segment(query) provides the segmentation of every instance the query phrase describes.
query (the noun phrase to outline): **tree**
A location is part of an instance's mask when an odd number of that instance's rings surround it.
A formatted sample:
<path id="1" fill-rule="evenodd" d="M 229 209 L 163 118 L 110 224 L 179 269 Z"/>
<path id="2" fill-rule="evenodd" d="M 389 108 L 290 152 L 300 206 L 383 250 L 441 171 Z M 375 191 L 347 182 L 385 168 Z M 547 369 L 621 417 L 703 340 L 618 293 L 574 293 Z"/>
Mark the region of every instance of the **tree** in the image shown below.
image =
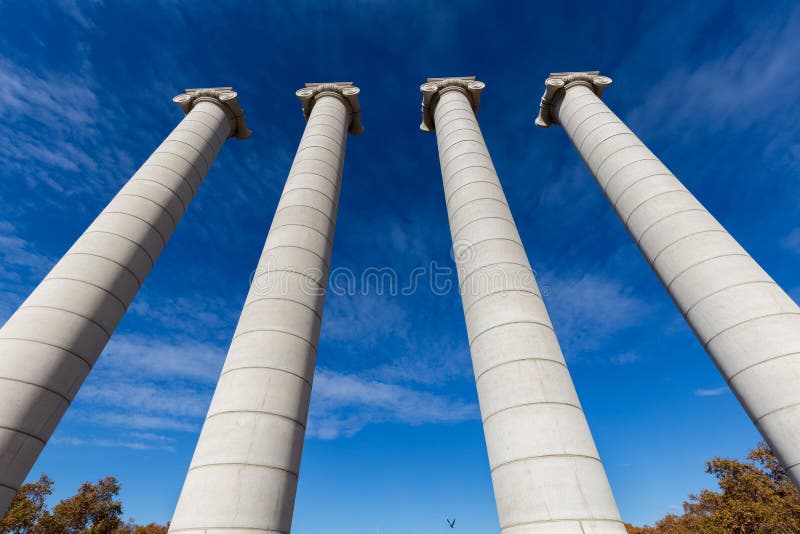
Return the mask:
<path id="1" fill-rule="evenodd" d="M 120 483 L 113 477 L 107 477 L 94 484 L 86 482 L 81 485 L 77 494 L 70 498 L 61 501 L 54 508 L 52 514 L 48 514 L 41 520 L 40 534 L 110 534 L 123 525 L 121 518 L 122 512 L 122 503 L 116 499 L 120 490 Z"/>
<path id="2" fill-rule="evenodd" d="M 135 529 L 135 534 L 167 534 L 169 526 L 169 522 L 165 525 L 159 525 L 155 523 L 151 523 L 144 526 L 137 526 Z"/>
<path id="3" fill-rule="evenodd" d="M 87 482 L 82 484 L 75 495 L 61 501 L 50 511 L 47 506 L 46 499 L 53 491 L 53 480 L 43 474 L 38 482 L 23 485 L 18 492 L 5 515 L 0 520 L 0 534 L 161 534 L 167 532 L 165 527 L 158 531 L 159 526 L 154 524 L 143 527 L 132 524 L 127 528 L 122 521 L 122 503 L 117 499 L 120 489 L 120 483 L 113 477 L 107 477 L 94 484 Z"/>
<path id="4" fill-rule="evenodd" d="M 702 490 L 698 495 L 689 495 L 689 501 L 684 503 L 684 515 L 669 514 L 652 526 L 637 527 L 626 524 L 629 534 L 792 534 L 800 532 L 800 494 L 789 479 L 785 471 L 766 444 L 761 443 L 747 455 L 747 461 L 742 461 L 717 457 L 706 463 L 706 472 L 715 476 L 721 491 Z"/>
<path id="5" fill-rule="evenodd" d="M 20 488 L 11 503 L 6 513 L 0 520 L 0 534 L 27 534 L 36 532 L 35 527 L 47 512 L 46 497 L 52 494 L 53 480 L 43 473 L 37 482 L 25 484 Z"/>

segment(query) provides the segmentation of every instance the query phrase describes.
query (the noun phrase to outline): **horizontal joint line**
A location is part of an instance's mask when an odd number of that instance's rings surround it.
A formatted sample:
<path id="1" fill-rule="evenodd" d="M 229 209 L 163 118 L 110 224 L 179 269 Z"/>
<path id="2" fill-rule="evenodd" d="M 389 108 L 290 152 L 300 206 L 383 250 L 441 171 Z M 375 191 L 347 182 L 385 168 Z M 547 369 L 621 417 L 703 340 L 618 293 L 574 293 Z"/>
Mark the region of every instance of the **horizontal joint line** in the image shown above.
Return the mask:
<path id="1" fill-rule="evenodd" d="M 90 370 L 92 368 L 92 364 L 82 356 L 66 348 L 50 343 L 38 340 L 30 339 L 26 338 L 10 337 L 0 337 L 0 342 L 4 340 L 15 341 L 20 341 L 34 343 L 49 346 L 56 349 L 61 350 L 73 356 L 87 365 Z"/>
<path id="2" fill-rule="evenodd" d="M 107 338 L 111 338 L 111 334 L 98 322 L 91 318 L 74 311 L 54 306 L 38 305 L 24 305 L 19 308 L 19 310 L 30 309 L 46 309 L 51 310 L 58 311 L 76 316 L 87 321 L 101 329 L 105 334 Z"/>
<path id="3" fill-rule="evenodd" d="M 177 192 L 164 184 L 158 181 L 148 178 L 134 177 L 129 182 L 141 181 L 153 183 L 158 185 L 162 187 L 173 194 L 180 203 L 182 207 L 183 212 L 185 212 L 187 208 L 187 204 L 183 200 L 177 193 Z"/>
<path id="4" fill-rule="evenodd" d="M 562 453 L 564 454 L 551 454 L 521 458 L 508 461 L 491 468 L 491 473 L 498 469 L 512 464 L 532 460 L 555 458 L 580 458 L 589 459 L 601 463 L 600 459 L 596 457 L 588 455 Z"/>
<path id="5" fill-rule="evenodd" d="M 565 406 L 574 408 L 583 413 L 582 407 L 571 403 L 552 401 L 543 401 L 541 402 L 529 402 L 507 407 L 496 411 L 489 415 L 482 421 L 484 424 L 496 415 L 518 408 L 524 407 L 539 406 L 545 405 L 546 406 Z"/>
<path id="6" fill-rule="evenodd" d="M 699 235 L 709 233 L 722 233 L 727 234 L 727 231 L 723 229 L 710 229 L 691 233 L 683 236 L 675 240 L 662 248 L 656 255 L 652 260 L 648 260 L 650 265 L 653 266 L 657 260 L 661 255 L 664 252 L 669 248 L 675 245 L 688 238 Z"/>
<path id="7" fill-rule="evenodd" d="M 497 202 L 509 210 L 510 215 L 510 209 L 507 203 L 502 200 L 496 198 L 490 197 L 481 197 L 472 199 L 457 208 L 451 213 L 449 218 L 451 223 L 456 214 L 462 209 L 467 206 L 475 202 L 486 200 Z"/>
<path id="8" fill-rule="evenodd" d="M 633 208 L 626 218 L 624 224 L 627 226 L 634 213 L 641 207 L 651 201 L 661 196 L 673 193 L 685 193 L 689 195 L 694 198 L 689 191 L 685 189 L 678 189 L 661 192 L 654 195 L 640 202 L 637 206 Z"/>
<path id="9" fill-rule="evenodd" d="M 208 420 L 221 415 L 226 415 L 242 413 L 256 414 L 263 415 L 267 415 L 287 420 L 292 422 L 305 430 L 306 426 L 301 422 L 291 417 L 273 412 L 257 410 L 226 410 L 207 415 L 206 420 Z"/>
<path id="10" fill-rule="evenodd" d="M 145 200 L 153 204 L 158 207 L 169 217 L 172 222 L 173 226 L 173 231 L 177 226 L 177 222 L 173 216 L 166 207 L 155 201 L 145 196 L 136 194 L 128 193 L 123 190 L 118 193 L 115 198 L 124 197 L 131 197 L 140 198 Z"/>
<path id="11" fill-rule="evenodd" d="M 0 381 L 9 381 L 24 384 L 38 388 L 49 392 L 59 397 L 65 401 L 69 405 L 72 401 L 64 395 L 55 390 L 43 385 L 27 381 L 9 377 L 4 377 L 0 376 Z"/>
<path id="12" fill-rule="evenodd" d="M 703 265 L 711 261 L 723 258 L 732 257 L 742 257 L 751 258 L 747 253 L 726 253 L 728 254 L 723 254 L 704 259 L 693 264 L 688 266 L 675 275 L 673 278 L 666 286 L 667 291 L 670 291 L 671 287 L 676 280 L 683 275 L 689 271 L 695 268 Z"/>
<path id="13" fill-rule="evenodd" d="M 747 285 L 764 284 L 769 284 L 777 286 L 777 283 L 771 280 L 758 280 L 752 281 L 738 283 L 715 291 L 709 294 L 704 296 L 687 309 L 685 313 L 683 313 L 684 318 L 688 318 L 689 313 L 698 305 L 707 299 L 730 289 L 738 287 Z"/>
<path id="14" fill-rule="evenodd" d="M 551 359 L 539 357 L 526 357 L 524 358 L 519 358 L 503 362 L 495 365 L 483 370 L 480 374 L 476 376 L 476 383 L 486 374 L 489 372 L 504 366 L 516 363 L 527 361 L 536 361 L 547 362 L 555 364 L 567 369 L 567 365 L 563 362 Z"/>
<path id="15" fill-rule="evenodd" d="M 143 282 L 138 277 L 131 269 L 124 265 L 116 261 L 101 255 L 92 253 L 84 252 L 68 252 L 64 257 L 75 255 L 81 255 L 94 257 L 106 260 L 116 265 L 129 273 L 136 281 L 140 288 Z"/>
<path id="16" fill-rule="evenodd" d="M 313 308 L 302 302 L 291 299 L 284 297 L 260 297 L 248 301 L 243 305 L 243 310 L 252 304 L 264 301 L 271 300 L 277 300 L 279 301 L 290 302 L 301 306 L 311 311 L 321 322 L 322 318 L 319 312 Z"/>
<path id="17" fill-rule="evenodd" d="M 44 445 L 47 445 L 47 440 L 33 434 L 25 431 L 4 426 L 0 425 L 0 429 L 5 430 L 23 435 L 29 437 L 38 441 Z"/>
<path id="18" fill-rule="evenodd" d="M 192 197 L 196 196 L 197 191 L 193 186 L 187 179 L 183 174 L 167 166 L 155 163 L 149 163 L 145 162 L 140 168 L 141 169 L 148 167 L 154 167 L 164 169 L 169 171 L 173 173 L 183 180 L 187 185 L 192 193 Z"/>
<path id="19" fill-rule="evenodd" d="M 260 332 L 274 332 L 281 333 L 295 337 L 302 340 L 306 343 L 316 351 L 317 351 L 317 347 L 309 340 L 303 337 L 302 335 L 291 332 L 285 330 L 264 328 L 258 329 L 249 330 L 242 332 L 236 334 L 232 339 L 232 341 L 242 336 L 249 334 Z"/>
<path id="20" fill-rule="evenodd" d="M 207 464 L 202 464 L 191 466 L 188 471 L 192 471 L 198 469 L 220 466 L 229 466 L 252 467 L 275 470 L 287 473 L 299 479 L 299 474 L 288 469 L 276 466 L 265 464 L 258 464 L 238 462 L 217 462 L 219 463 Z"/>
<path id="21" fill-rule="evenodd" d="M 619 194 L 616 199 L 611 203 L 616 211 L 619 202 L 623 195 L 628 192 L 631 188 L 644 181 L 651 178 L 656 177 L 663 176 L 675 178 L 676 182 L 680 183 L 675 176 L 669 173 L 662 172 L 658 172 L 641 177 L 637 178 L 634 182 L 625 187 Z M 607 192 L 608 187 L 606 187 Z M 608 199 L 608 195 L 606 194 L 606 195 Z"/>
<path id="22" fill-rule="evenodd" d="M 241 370 L 263 369 L 276 371 L 288 374 L 298 378 L 305 382 L 309 387 L 312 387 L 312 383 L 304 377 L 296 373 L 287 370 L 269 366 L 257 365 L 249 365 L 247 366 L 233 367 L 231 368 L 225 369 L 224 368 L 220 376 L 225 376 L 226 374 Z"/>
<path id="23" fill-rule="evenodd" d="M 495 325 L 485 329 L 475 336 L 474 335 L 473 339 L 469 342 L 470 348 L 476 340 L 483 335 L 492 330 L 506 326 L 517 324 L 536 324 L 544 327 L 554 332 L 552 325 L 538 321 L 526 320 L 524 321 L 512 321 Z"/>
<path id="24" fill-rule="evenodd" d="M 730 385 L 733 380 L 740 374 L 753 368 L 757 367 L 762 364 L 769 363 L 769 362 L 787 357 L 800 355 L 800 352 L 792 352 L 783 354 L 765 359 L 753 364 L 747 366 L 741 369 L 725 380 Z"/>
<path id="25" fill-rule="evenodd" d="M 480 183 L 486 183 L 491 185 L 495 187 L 500 190 L 501 194 L 503 194 L 503 190 L 501 185 L 499 184 L 499 180 L 496 179 L 495 181 L 485 180 L 477 180 L 469 182 L 460 186 L 450 193 L 450 194 L 446 199 L 446 204 L 449 204 L 455 194 L 462 189 L 468 186 Z"/>
<path id="26" fill-rule="evenodd" d="M 116 295 L 108 289 L 98 285 L 82 280 L 74 278 L 59 276 L 47 276 L 43 281 L 42 279 L 42 284 L 49 281 L 54 281 L 58 280 L 65 281 L 69 281 L 83 284 L 100 290 L 106 293 L 112 297 L 122 305 L 123 312 L 127 310 L 127 304 L 121 299 Z"/>
<path id="27" fill-rule="evenodd" d="M 489 297 L 500 295 L 507 293 L 524 293 L 532 295 L 536 297 L 540 300 L 543 300 L 541 296 L 538 293 L 531 289 L 515 288 L 508 288 L 495 291 L 489 293 L 481 296 L 477 299 L 471 302 L 469 306 L 463 310 L 465 317 L 469 311 L 474 305 L 483 300 Z"/>
<path id="28" fill-rule="evenodd" d="M 800 316 L 800 312 L 781 312 L 779 313 L 769 314 L 757 317 L 751 318 L 733 325 L 729 326 L 717 333 L 708 340 L 703 346 L 706 350 L 713 340 L 724 333 L 728 331 L 751 322 L 763 319 L 782 316 Z"/>

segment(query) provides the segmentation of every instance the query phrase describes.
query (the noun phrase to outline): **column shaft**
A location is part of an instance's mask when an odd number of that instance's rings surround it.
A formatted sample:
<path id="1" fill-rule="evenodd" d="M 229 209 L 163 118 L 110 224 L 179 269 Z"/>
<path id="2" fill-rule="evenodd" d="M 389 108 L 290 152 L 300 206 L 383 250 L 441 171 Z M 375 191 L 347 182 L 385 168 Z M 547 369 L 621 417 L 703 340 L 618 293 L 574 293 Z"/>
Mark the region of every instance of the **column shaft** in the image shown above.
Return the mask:
<path id="1" fill-rule="evenodd" d="M 498 513 L 503 534 L 561 533 L 565 534 L 604 533 L 624 534 L 625 530 L 553 328 L 473 110 L 473 104 L 463 90 L 441 90 L 434 111 L 437 140 L 448 213 Z"/>
<path id="2" fill-rule="evenodd" d="M 290 532 L 299 472 L 336 219 L 347 130 L 353 113 L 339 96 L 324 94 L 317 96 L 273 220 L 220 377 L 170 526 L 170 533 Z"/>
<path id="3" fill-rule="evenodd" d="M 554 113 L 630 234 L 705 349 L 796 485 L 800 487 L 800 326 L 800 309 L 793 301 L 665 166 L 600 99 L 587 83 L 569 86 L 553 107 Z"/>
<path id="4" fill-rule="evenodd" d="M 203 100 L 196 105 L 110 202 L 0 330 L 0 516 L 4 512 L 45 445 L 157 259 L 197 190 L 225 140 L 231 135 L 232 121 L 220 105 Z"/>

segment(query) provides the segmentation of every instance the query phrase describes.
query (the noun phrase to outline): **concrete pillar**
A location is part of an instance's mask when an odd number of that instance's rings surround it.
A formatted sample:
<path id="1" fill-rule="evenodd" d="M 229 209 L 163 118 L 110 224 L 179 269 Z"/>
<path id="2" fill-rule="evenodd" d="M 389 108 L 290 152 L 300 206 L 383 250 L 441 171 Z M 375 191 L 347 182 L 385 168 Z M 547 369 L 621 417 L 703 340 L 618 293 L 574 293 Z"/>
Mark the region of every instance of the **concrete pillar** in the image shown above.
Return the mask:
<path id="1" fill-rule="evenodd" d="M 423 84 L 422 131 L 436 131 L 438 148 L 452 239 L 500 524 L 503 534 L 625 534 L 624 529 L 608 482 L 558 342 L 476 118 L 483 83 L 470 78 L 436 78 Z"/>
<path id="2" fill-rule="evenodd" d="M 238 532 L 286 533 L 290 532 L 332 247 L 347 133 L 361 134 L 358 88 L 349 83 L 310 84 L 296 93 L 302 102 L 307 124 L 270 229 L 223 368 L 171 523 L 170 532 L 205 534 Z"/>
<path id="3" fill-rule="evenodd" d="M 796 485 L 800 488 L 800 309 L 668 169 L 599 98 L 611 80 L 597 72 L 553 73 L 546 81 L 546 90 L 536 124 L 545 127 L 553 123 L 561 124 L 609 201 L 701 343 Z"/>
<path id="4" fill-rule="evenodd" d="M 111 201 L 0 330 L 0 516 L 4 513 L 18 488 L 25 478 L 163 249 L 226 139 L 233 136 L 243 139 L 250 136 L 235 92 L 230 88 L 189 90 L 173 99 L 188 114 Z"/>

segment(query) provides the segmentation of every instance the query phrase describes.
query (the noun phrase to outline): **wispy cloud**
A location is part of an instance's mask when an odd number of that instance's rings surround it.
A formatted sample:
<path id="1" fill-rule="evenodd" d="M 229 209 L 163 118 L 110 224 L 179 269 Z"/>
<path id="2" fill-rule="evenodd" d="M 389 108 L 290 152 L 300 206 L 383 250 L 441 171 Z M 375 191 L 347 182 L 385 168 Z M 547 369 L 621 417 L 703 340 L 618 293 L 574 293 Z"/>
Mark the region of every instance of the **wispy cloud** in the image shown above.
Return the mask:
<path id="1" fill-rule="evenodd" d="M 800 108 L 785 106 L 786 102 L 792 101 L 799 87 L 800 65 L 796 59 L 800 49 L 797 38 L 800 27 L 800 7 L 796 7 L 788 13 L 776 10 L 766 16 L 752 19 L 747 32 L 735 46 L 699 64 L 677 68 L 665 73 L 642 98 L 642 105 L 628 114 L 627 121 L 641 131 L 667 134 L 673 139 L 678 132 L 688 139 L 698 132 L 725 132 L 727 136 L 733 131 L 745 131 L 757 124 L 769 125 L 774 122 L 776 139 L 772 142 L 776 147 L 799 146 L 797 140 L 792 141 L 792 131 L 782 131 L 785 120 L 794 125 L 800 117 Z M 699 98 L 686 98 L 686 95 L 703 95 Z M 790 157 L 785 153 L 776 155 L 780 157 Z M 681 16 L 680 25 L 685 22 Z M 777 116 L 783 120 L 774 121 Z"/>
<path id="2" fill-rule="evenodd" d="M 555 279 L 548 276 L 543 278 L 551 288 L 551 293 L 547 300 L 548 307 L 557 333 L 567 356 L 578 356 L 584 352 L 598 349 L 614 334 L 639 324 L 650 310 L 649 305 L 621 282 L 599 275 L 591 274 L 576 278 Z"/>
<path id="3" fill-rule="evenodd" d="M 216 345 L 194 341 L 186 338 L 172 340 L 136 335 L 120 335 L 113 338 L 92 374 L 77 396 L 71 415 L 89 428 L 99 429 L 105 427 L 121 429 L 139 440 L 147 439 L 167 442 L 172 439 L 169 435 L 157 434 L 139 431 L 180 432 L 198 432 L 210 402 L 214 386 L 224 359 L 225 350 Z M 106 447 L 118 441 L 112 439 Z"/>
<path id="4" fill-rule="evenodd" d="M 324 325 L 322 335 L 326 338 L 339 342 L 358 340 L 361 347 L 374 345 L 381 336 L 394 332 L 400 335 L 405 331 L 404 327 L 407 323 L 407 312 L 396 297 L 371 294 L 365 295 L 358 294 L 354 295 L 328 295 L 324 317 Z"/>
<path id="5" fill-rule="evenodd" d="M 728 387 L 720 387 L 716 388 L 699 388 L 694 390 L 693 393 L 695 396 L 704 397 L 718 396 L 726 394 L 730 391 Z"/>
<path id="6" fill-rule="evenodd" d="M 18 281 L 27 276 L 40 278 L 51 268 L 54 262 L 52 258 L 38 252 L 33 244 L 18 236 L 15 227 L 7 221 L 0 221 L 0 279 Z"/>
<path id="7" fill-rule="evenodd" d="M 46 255 L 39 252 L 32 243 L 19 236 L 16 228 L 9 221 L 0 221 L 0 324 L 4 323 L 26 296 L 28 291 L 39 281 L 54 264 L 54 260 Z"/>
<path id="8" fill-rule="evenodd" d="M 781 244 L 783 248 L 796 254 L 800 254 L 800 228 L 796 228 L 793 230 L 781 240 Z"/>
<path id="9" fill-rule="evenodd" d="M 81 438 L 70 436 L 60 436 L 56 435 L 51 441 L 52 443 L 61 444 L 79 447 L 91 447 L 124 448 L 136 450 L 164 450 L 170 452 L 175 452 L 174 438 L 166 436 L 150 433 L 134 432 L 130 432 L 117 439 L 113 439 L 97 437 Z"/>
<path id="10" fill-rule="evenodd" d="M 432 423 L 454 423 L 479 418 L 479 412 L 476 404 L 411 388 L 363 378 L 356 375 L 320 369 L 316 375 L 308 431 L 310 436 L 322 439 L 332 439 L 341 436 L 352 436 L 370 424 L 390 422 L 417 425 Z"/>
<path id="11" fill-rule="evenodd" d="M 95 25 L 88 11 L 95 6 L 102 4 L 102 0 L 88 0 L 81 2 L 77 0 L 58 0 L 57 4 L 63 11 L 67 15 L 75 21 L 85 30 L 93 29 Z"/>
<path id="12" fill-rule="evenodd" d="M 617 365 L 627 365 L 635 363 L 639 360 L 639 355 L 633 352 L 626 352 L 610 357 L 610 362 Z"/>

